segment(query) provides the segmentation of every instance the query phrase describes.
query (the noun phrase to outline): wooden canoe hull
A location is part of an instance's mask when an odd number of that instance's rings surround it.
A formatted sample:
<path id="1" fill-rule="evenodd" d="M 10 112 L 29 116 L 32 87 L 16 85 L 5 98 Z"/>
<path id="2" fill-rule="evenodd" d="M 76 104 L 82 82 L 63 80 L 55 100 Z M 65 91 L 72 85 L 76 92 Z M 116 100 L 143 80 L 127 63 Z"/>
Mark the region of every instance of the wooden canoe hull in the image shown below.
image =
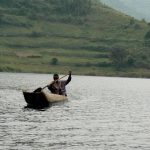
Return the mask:
<path id="1" fill-rule="evenodd" d="M 67 97 L 65 96 L 54 94 L 52 94 L 48 92 L 43 91 L 41 92 L 35 92 L 37 93 L 31 92 L 23 92 L 24 97 L 27 104 L 31 106 L 42 107 L 48 106 L 50 103 L 59 102 L 67 100 Z"/>
<path id="2" fill-rule="evenodd" d="M 52 94 L 48 92 L 44 91 L 42 91 L 42 92 L 46 98 L 46 100 L 50 103 L 57 102 L 64 101 L 68 100 L 66 96 L 56 94 Z"/>

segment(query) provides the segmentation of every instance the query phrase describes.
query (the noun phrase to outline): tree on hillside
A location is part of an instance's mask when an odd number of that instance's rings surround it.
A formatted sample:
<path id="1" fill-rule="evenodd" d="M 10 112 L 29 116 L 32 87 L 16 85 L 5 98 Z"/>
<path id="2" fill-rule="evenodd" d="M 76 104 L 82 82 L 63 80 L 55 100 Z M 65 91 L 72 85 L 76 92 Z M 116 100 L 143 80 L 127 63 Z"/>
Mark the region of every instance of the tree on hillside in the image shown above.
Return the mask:
<path id="1" fill-rule="evenodd" d="M 130 25 L 134 25 L 135 24 L 135 20 L 133 16 L 130 20 Z"/>
<path id="2" fill-rule="evenodd" d="M 150 29 L 145 35 L 145 36 L 144 39 L 145 37 L 144 45 L 148 47 L 150 47 Z"/>
<path id="3" fill-rule="evenodd" d="M 126 64 L 126 60 L 128 52 L 124 49 L 119 47 L 115 47 L 117 48 L 113 48 L 112 52 L 111 50 L 110 58 L 114 66 L 118 69 L 120 69 L 120 68 L 125 66 Z"/>
<path id="4" fill-rule="evenodd" d="M 146 33 L 145 38 L 146 39 L 150 39 L 150 30 Z"/>
<path id="5" fill-rule="evenodd" d="M 51 63 L 51 65 L 57 65 L 58 63 L 58 59 L 56 58 L 52 58 Z"/>

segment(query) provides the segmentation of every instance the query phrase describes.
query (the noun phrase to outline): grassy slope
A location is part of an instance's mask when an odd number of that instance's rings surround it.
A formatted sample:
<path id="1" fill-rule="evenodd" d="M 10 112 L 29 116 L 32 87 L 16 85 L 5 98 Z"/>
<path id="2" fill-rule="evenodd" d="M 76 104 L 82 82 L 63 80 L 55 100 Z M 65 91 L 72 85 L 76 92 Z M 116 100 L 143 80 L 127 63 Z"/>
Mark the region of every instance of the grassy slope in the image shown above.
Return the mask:
<path id="1" fill-rule="evenodd" d="M 6 23 L 3 23 L 0 27 L 0 71 L 25 72 L 30 72 L 53 73 L 53 72 L 66 73 L 66 71 L 71 70 L 76 74 L 100 75 L 117 76 L 127 76 L 150 77 L 150 71 L 142 66 L 137 68 L 125 68 L 121 71 L 117 71 L 110 65 L 110 61 L 108 57 L 111 49 L 114 46 L 122 46 L 129 50 L 132 53 L 136 55 L 149 55 L 149 47 L 144 46 L 144 35 L 150 28 L 145 22 L 135 21 L 135 24 L 140 28 L 136 28 L 130 24 L 131 18 L 100 4 L 93 5 L 93 10 L 88 16 L 84 17 L 77 22 L 76 19 L 71 23 L 67 21 L 62 21 L 62 16 L 57 15 L 53 14 L 47 19 L 45 19 L 38 17 L 34 20 L 30 17 L 26 15 L 16 15 L 16 11 L 18 8 L 15 9 L 4 6 L 1 6 L 0 9 L 1 14 L 5 17 Z M 51 59 L 55 57 L 59 60 L 59 65 L 51 65 Z M 150 62 L 149 58 L 145 58 L 147 59 L 143 60 L 146 64 Z"/>

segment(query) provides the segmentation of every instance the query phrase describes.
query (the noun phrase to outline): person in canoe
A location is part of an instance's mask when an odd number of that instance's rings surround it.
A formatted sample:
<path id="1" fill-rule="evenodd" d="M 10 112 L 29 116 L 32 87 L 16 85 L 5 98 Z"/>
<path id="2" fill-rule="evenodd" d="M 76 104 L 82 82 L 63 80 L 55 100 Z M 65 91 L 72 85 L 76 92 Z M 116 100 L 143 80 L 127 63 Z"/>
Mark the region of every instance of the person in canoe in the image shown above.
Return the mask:
<path id="1" fill-rule="evenodd" d="M 59 75 L 58 74 L 54 74 L 53 77 L 54 81 L 47 86 L 50 91 L 54 94 L 57 94 L 67 96 L 66 89 L 67 88 L 65 88 L 67 84 L 71 81 L 71 71 L 69 71 L 69 76 L 67 80 L 59 80 Z"/>

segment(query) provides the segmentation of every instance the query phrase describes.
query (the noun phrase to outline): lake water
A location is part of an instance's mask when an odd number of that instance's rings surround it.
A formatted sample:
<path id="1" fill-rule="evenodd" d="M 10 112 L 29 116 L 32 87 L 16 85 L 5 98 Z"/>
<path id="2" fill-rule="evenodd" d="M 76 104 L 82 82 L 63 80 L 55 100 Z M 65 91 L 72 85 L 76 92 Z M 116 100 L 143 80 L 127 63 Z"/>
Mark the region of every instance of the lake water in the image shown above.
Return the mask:
<path id="1" fill-rule="evenodd" d="M 67 88 L 69 100 L 68 102 L 54 104 L 50 107 L 46 109 L 40 110 L 25 108 L 26 104 L 22 94 L 22 90 L 27 90 L 31 91 L 40 86 L 42 87 L 52 80 L 52 75 L 40 74 L 26 74 L 0 73 L 0 149 L 3 150 L 28 150 L 95 150 L 150 150 L 150 79 L 121 78 L 101 77 L 77 76 L 73 76 L 72 81 Z"/>

